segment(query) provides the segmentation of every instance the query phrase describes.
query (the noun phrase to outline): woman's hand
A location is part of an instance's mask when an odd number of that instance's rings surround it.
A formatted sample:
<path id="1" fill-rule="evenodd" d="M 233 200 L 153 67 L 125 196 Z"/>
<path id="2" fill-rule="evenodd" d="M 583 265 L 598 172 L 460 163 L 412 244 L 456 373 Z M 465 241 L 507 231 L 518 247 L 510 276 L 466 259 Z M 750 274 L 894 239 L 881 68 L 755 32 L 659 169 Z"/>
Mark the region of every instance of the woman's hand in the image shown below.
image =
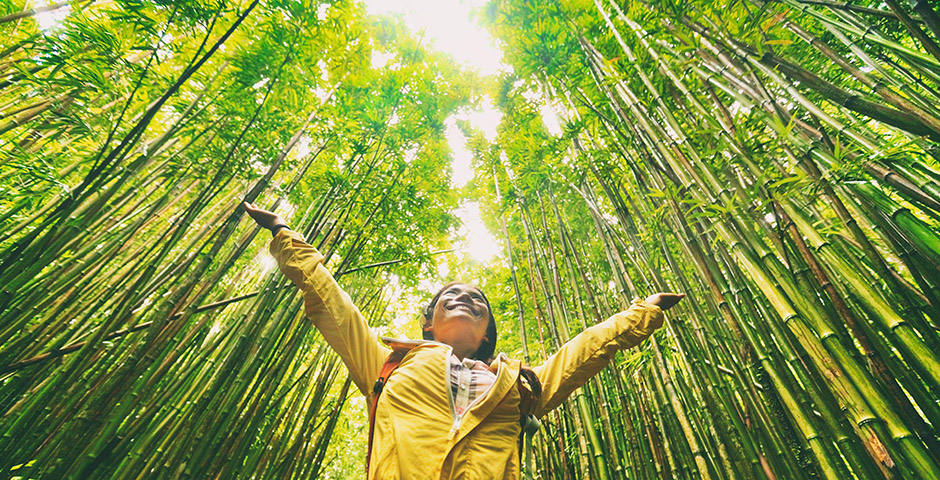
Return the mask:
<path id="1" fill-rule="evenodd" d="M 646 298 L 645 302 L 658 306 L 664 311 L 676 305 L 681 299 L 685 297 L 684 293 L 677 294 L 675 293 L 656 293 Z"/>
<path id="2" fill-rule="evenodd" d="M 243 205 L 251 218 L 260 226 L 269 230 L 271 230 L 279 226 L 287 226 L 286 221 L 278 215 L 272 212 L 258 208 L 253 204 L 243 202 Z"/>

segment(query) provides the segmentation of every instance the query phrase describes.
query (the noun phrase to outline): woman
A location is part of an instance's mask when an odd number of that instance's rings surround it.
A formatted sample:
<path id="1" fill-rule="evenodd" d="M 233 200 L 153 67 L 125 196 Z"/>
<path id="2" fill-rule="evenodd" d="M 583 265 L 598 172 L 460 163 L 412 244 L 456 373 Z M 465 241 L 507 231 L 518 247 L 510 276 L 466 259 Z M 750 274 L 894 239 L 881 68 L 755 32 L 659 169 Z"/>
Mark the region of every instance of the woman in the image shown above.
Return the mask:
<path id="1" fill-rule="evenodd" d="M 283 273 L 303 292 L 305 313 L 344 362 L 355 385 L 371 401 L 372 389 L 388 356 L 395 351 L 405 354 L 398 369 L 388 378 L 374 411 L 375 423 L 368 475 L 368 479 L 514 479 L 519 477 L 520 402 L 527 398 L 535 404 L 528 408 L 537 418 L 545 415 L 609 363 L 616 351 L 637 345 L 663 324 L 662 311 L 675 305 L 685 294 L 657 293 L 643 301 L 635 300 L 629 309 L 581 332 L 542 364 L 531 369 L 538 381 L 520 381 L 521 363 L 502 354 L 493 359 L 496 337 L 495 321 L 487 299 L 480 290 L 472 285 L 453 283 L 440 290 L 425 310 L 424 341 L 378 340 L 350 299 L 323 266 L 323 256 L 288 227 L 281 217 L 246 203 L 244 208 L 259 225 L 272 231 L 271 251 Z M 533 382 L 541 385 L 541 395 L 533 394 Z"/>

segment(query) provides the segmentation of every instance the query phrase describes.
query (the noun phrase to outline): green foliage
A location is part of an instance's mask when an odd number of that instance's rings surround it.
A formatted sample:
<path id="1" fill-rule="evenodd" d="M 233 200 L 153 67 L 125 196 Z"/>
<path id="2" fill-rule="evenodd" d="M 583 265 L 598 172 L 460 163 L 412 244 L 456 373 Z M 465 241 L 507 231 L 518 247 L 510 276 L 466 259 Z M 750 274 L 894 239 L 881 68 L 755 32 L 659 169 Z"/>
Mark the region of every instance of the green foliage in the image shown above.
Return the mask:
<path id="1" fill-rule="evenodd" d="M 5 269 L 0 341 L 4 366 L 81 341 L 86 347 L 63 357 L 5 373 L 2 382 L 3 433 L 18 442 L 2 444 L 2 466 L 32 477 L 125 477 L 136 470 L 173 478 L 181 473 L 168 465 L 185 465 L 187 475 L 317 478 L 318 472 L 352 472 L 346 458 L 337 459 L 333 436 L 358 444 L 357 430 L 341 408 L 350 394 L 339 364 L 300 313 L 299 299 L 264 259 L 265 239 L 236 212 L 242 198 L 281 208 L 293 226 L 331 257 L 329 265 L 374 325 L 388 325 L 394 312 L 387 309 L 392 276 L 404 279 L 397 288 L 410 292 L 438 263 L 426 253 L 449 247 L 456 198 L 449 185 L 450 152 L 444 140 L 444 119 L 478 98 L 477 81 L 442 54 L 427 52 L 397 19 L 367 17 L 358 3 L 286 2 L 265 3 L 137 2 L 104 3 L 71 12 L 59 26 L 34 36 L 31 18 L 7 37 L 10 49 L 0 100 L 18 121 L 2 133 L 0 262 L 31 267 Z M 375 51 L 393 53 L 395 68 L 371 68 Z M 235 302 L 197 313 L 197 307 L 233 297 Z M 180 77 L 207 54 L 208 58 L 191 77 Z M 38 104 L 30 118 L 12 109 Z M 356 267 L 402 259 L 379 269 Z M 154 322 L 140 333 L 122 330 Z"/>
<path id="2" fill-rule="evenodd" d="M 328 257 L 327 264 L 376 330 L 392 335 L 418 335 L 417 312 L 439 283 L 458 278 L 481 285 L 498 315 L 500 350 L 537 365 L 575 335 L 656 290 L 688 293 L 650 342 L 624 353 L 542 423 L 533 466 L 540 478 L 929 478 L 939 477 L 940 303 L 940 170 L 939 59 L 879 2 L 729 1 L 490 1 L 479 17 L 499 40 L 511 69 L 491 79 L 464 72 L 449 56 L 426 49 L 397 18 L 368 17 L 359 3 L 291 0 L 226 2 L 124 0 L 73 4 L 61 23 L 43 31 L 31 16 L 0 24 L 0 281 L 0 471 L 28 478 L 218 477 L 223 478 L 347 478 L 361 474 L 366 409 L 336 359 L 302 315 L 299 298 L 266 258 L 266 238 L 237 209 L 243 199 L 277 210 Z M 475 178 L 465 189 L 453 190 L 444 124 L 455 112 L 486 97 L 503 113 L 495 140 L 459 122 L 474 158 Z M 459 222 L 451 212 L 468 197 L 476 201 L 504 254 L 482 263 L 463 253 L 428 255 L 452 247 Z M 551 134 L 542 115 L 549 108 L 561 115 L 562 134 Z M 928 12 L 910 10 L 918 29 L 935 36 Z"/>
<path id="3" fill-rule="evenodd" d="M 936 119 L 934 81 L 914 85 L 903 69 L 927 69 L 931 61 L 906 55 L 912 44 L 870 43 L 851 27 L 867 20 L 840 7 L 797 2 L 520 2 L 495 0 L 486 5 L 484 21 L 505 46 L 513 74 L 502 79 L 495 93 L 504 115 L 499 137 L 490 145 L 479 135 L 470 138 L 478 169 L 476 191 L 506 225 L 525 299 L 529 349 L 552 353 L 552 336 L 590 324 L 592 308 L 609 315 L 632 297 L 654 291 L 684 291 L 690 295 L 652 346 L 630 353 L 568 407 L 571 418 L 550 418 L 543 432 L 563 439 L 564 451 L 547 441 L 539 452 L 539 468 L 556 476 L 603 478 L 627 470 L 632 478 L 816 477 L 930 475 L 936 473 L 934 414 L 912 414 L 908 407 L 934 409 L 938 388 L 930 371 L 939 364 L 927 345 L 936 345 L 937 304 L 931 293 L 937 277 L 901 255 L 900 250 L 929 262 L 934 250 L 922 234 L 938 211 L 929 193 L 935 143 L 910 134 L 919 128 L 864 109 L 856 99 L 915 114 L 927 125 Z M 911 315 L 911 326 L 892 330 L 885 319 L 895 314 L 855 305 L 855 299 L 887 294 Z M 545 135 L 536 98 L 526 92 L 545 92 L 545 101 L 562 106 L 567 128 L 561 139 Z M 845 420 L 862 428 L 869 413 L 918 439 L 900 448 L 885 431 L 845 432 Z M 856 72 L 881 76 L 918 105 L 904 104 Z M 840 376 L 816 386 L 808 381 L 833 365 L 857 382 L 847 389 Z M 883 356 L 885 367 L 866 368 L 848 360 L 870 351 Z M 917 215 L 901 213 L 874 181 L 905 198 Z M 580 400 L 602 405 L 610 395 L 628 402 L 629 407 L 581 408 Z M 863 452 L 876 444 L 897 463 L 888 467 Z M 848 71 L 816 46 L 820 41 L 857 68 Z M 873 411 L 839 411 L 830 396 L 841 405 L 864 401 Z M 786 213 L 814 218 L 790 229 Z M 768 57 L 787 60 L 787 69 L 765 68 Z M 878 231 L 886 222 L 909 233 L 900 236 Z M 880 294 L 865 289 L 859 278 L 873 279 Z M 874 64 L 851 50 L 859 46 L 880 63 Z M 837 266 L 829 252 L 852 260 Z M 604 451 L 602 464 L 584 460 Z M 540 222 L 559 213 L 563 223 Z M 834 448 L 839 434 L 851 439 Z M 924 223 L 902 227 L 915 216 Z M 795 365 L 793 354 L 811 361 Z M 910 399 L 908 386 L 922 393 Z M 822 265 L 811 272 L 808 260 Z"/>

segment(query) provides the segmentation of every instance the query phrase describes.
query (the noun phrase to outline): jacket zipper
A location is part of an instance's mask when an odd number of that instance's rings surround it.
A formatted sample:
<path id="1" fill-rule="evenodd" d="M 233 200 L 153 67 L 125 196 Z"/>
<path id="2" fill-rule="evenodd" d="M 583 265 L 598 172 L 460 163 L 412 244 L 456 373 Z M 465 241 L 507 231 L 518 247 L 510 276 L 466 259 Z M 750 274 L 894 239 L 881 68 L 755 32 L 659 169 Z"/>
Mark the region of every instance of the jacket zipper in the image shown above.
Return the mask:
<path id="1" fill-rule="evenodd" d="M 454 394 L 451 389 L 450 381 L 451 367 L 450 357 L 453 353 L 453 347 L 444 343 L 431 340 L 427 340 L 420 343 L 416 346 L 423 344 L 435 344 L 447 347 L 447 353 L 445 356 L 445 391 L 449 402 L 452 421 L 450 432 L 452 438 L 459 428 L 460 421 L 464 415 L 457 415 L 455 403 Z M 465 412 L 470 410 L 475 404 L 483 399 L 495 385 L 495 381 L 486 392 L 473 400 L 466 408 Z M 499 362 L 497 372 L 497 379 L 503 367 L 501 362 Z M 499 357 L 497 357 L 496 361 L 499 361 Z"/>
<path id="2" fill-rule="evenodd" d="M 450 357 L 452 354 L 453 348 L 448 345 L 448 350 L 445 356 L 445 388 L 450 407 L 450 409 L 452 416 L 452 423 L 449 436 L 453 437 L 459 427 L 460 418 L 457 414 L 455 404 L 454 395 L 451 389 L 451 364 Z"/>
<path id="3" fill-rule="evenodd" d="M 448 398 L 450 402 L 451 410 L 453 421 L 450 432 L 451 437 L 455 434 L 459 427 L 460 421 L 463 416 L 456 413 L 456 407 L 454 401 L 454 394 L 451 389 L 450 381 L 451 367 L 450 357 L 452 353 L 452 348 L 446 358 L 446 378 Z M 489 391 L 496 385 L 496 381 L 484 392 L 467 405 L 464 411 L 464 414 L 489 394 Z M 502 367 L 502 362 L 499 361 L 496 374 L 498 380 Z"/>

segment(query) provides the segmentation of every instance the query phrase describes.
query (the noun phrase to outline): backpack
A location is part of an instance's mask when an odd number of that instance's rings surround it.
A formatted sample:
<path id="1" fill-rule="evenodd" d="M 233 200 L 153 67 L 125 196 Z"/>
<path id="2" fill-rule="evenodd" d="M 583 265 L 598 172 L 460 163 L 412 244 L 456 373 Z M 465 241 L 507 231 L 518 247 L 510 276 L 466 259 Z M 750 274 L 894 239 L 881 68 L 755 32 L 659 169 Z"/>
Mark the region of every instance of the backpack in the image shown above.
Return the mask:
<path id="1" fill-rule="evenodd" d="M 538 402 L 538 397 L 541 391 L 541 385 L 531 385 L 530 381 L 538 382 L 538 378 L 533 375 L 527 378 L 520 374 L 518 385 L 521 394 L 520 409 L 520 423 L 521 429 L 518 441 L 519 445 L 520 465 L 522 465 L 523 450 L 526 450 L 525 478 L 532 479 L 531 471 L 531 437 L 538 429 L 541 422 L 532 414 Z M 368 475 L 373 443 L 376 410 L 379 397 L 389 377 L 400 364 L 405 356 L 415 345 L 410 343 L 406 346 L 401 344 L 393 345 L 393 351 L 386 359 L 383 365 L 378 379 L 373 387 L 373 394 L 369 411 L 369 426 L 368 443 L 366 459 L 366 471 Z"/>

